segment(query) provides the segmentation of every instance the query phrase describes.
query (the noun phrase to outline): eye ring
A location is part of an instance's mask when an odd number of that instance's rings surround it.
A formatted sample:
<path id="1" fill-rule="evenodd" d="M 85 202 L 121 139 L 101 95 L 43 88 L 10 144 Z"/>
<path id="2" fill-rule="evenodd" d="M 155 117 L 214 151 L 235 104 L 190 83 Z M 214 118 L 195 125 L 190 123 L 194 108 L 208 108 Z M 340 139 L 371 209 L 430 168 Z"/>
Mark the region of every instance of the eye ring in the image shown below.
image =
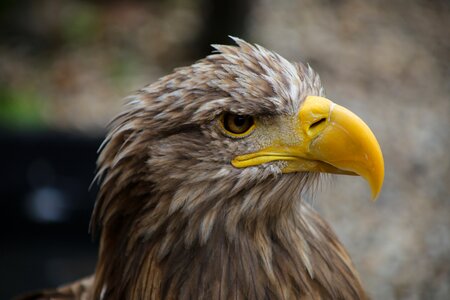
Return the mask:
<path id="1" fill-rule="evenodd" d="M 240 115 L 232 113 L 226 112 L 221 115 L 220 122 L 222 128 L 226 134 L 232 137 L 239 138 L 244 137 L 250 134 L 254 130 L 255 126 L 255 122 L 253 117 L 248 115 Z"/>

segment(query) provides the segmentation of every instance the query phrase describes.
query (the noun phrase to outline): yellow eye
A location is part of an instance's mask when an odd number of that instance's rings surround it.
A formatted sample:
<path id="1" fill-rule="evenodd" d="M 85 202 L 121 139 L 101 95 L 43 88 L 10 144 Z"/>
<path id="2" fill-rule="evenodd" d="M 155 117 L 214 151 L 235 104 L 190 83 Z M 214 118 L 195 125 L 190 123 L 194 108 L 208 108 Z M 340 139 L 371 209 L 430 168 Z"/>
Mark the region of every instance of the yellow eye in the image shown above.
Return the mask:
<path id="1" fill-rule="evenodd" d="M 254 120 L 252 116 L 232 114 L 233 113 L 224 113 L 222 119 L 222 125 L 226 132 L 232 136 L 237 137 L 242 137 L 250 133 L 254 129 L 255 125 Z"/>

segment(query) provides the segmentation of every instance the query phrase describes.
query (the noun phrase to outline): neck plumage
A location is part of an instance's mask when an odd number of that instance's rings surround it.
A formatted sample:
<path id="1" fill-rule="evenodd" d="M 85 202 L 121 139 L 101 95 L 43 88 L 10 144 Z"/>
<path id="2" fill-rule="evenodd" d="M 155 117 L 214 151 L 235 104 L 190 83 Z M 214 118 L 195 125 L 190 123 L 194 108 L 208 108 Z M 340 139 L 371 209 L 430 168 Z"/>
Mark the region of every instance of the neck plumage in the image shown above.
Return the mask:
<path id="1" fill-rule="evenodd" d="M 245 210 L 242 205 L 250 195 L 242 193 L 216 200 L 215 205 L 208 200 L 196 206 L 194 211 L 176 204 L 175 195 L 170 193 L 148 194 L 149 183 L 136 182 L 110 196 L 115 187 L 107 187 L 108 192 L 101 193 L 101 197 L 116 202 L 106 207 L 95 207 L 102 211 L 102 230 L 99 259 L 95 277 L 94 299 L 300 299 L 366 299 L 365 295 L 358 277 L 346 252 L 328 225 L 306 204 L 262 189 L 258 196 L 252 194 L 252 199 L 265 204 L 265 210 L 252 214 Z M 286 187 L 290 187 L 290 182 L 286 182 Z"/>

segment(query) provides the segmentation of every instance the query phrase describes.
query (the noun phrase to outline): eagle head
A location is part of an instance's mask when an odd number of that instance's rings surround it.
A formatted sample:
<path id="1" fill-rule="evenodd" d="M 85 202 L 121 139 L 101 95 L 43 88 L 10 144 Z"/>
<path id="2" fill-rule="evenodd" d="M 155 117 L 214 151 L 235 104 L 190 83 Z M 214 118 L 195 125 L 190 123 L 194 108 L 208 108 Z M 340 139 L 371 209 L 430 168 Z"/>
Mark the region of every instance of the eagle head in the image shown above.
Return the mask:
<path id="1" fill-rule="evenodd" d="M 328 296 L 359 296 L 357 276 L 348 270 L 351 263 L 330 229 L 301 199 L 301 195 L 321 173 L 360 175 L 368 181 L 374 198 L 380 193 L 384 173 L 383 158 L 378 143 L 367 125 L 353 113 L 325 98 L 320 78 L 307 64 L 289 62 L 278 54 L 234 37 L 237 46 L 214 45 L 216 52 L 190 66 L 181 68 L 138 91 L 131 97 L 126 109 L 113 122 L 98 161 L 101 185 L 92 220 L 92 226 L 101 228 L 101 250 L 96 275 L 96 293 L 113 297 L 138 299 L 150 295 L 178 298 L 182 296 L 210 299 L 220 294 L 228 298 L 238 295 L 248 299 L 278 298 L 287 293 L 295 298 L 308 293 L 313 295 L 318 286 L 325 289 Z M 325 271 L 346 273 L 331 281 Z M 340 291 L 336 284 L 348 287 L 348 292 Z M 231 286 L 224 292 L 224 285 Z"/>

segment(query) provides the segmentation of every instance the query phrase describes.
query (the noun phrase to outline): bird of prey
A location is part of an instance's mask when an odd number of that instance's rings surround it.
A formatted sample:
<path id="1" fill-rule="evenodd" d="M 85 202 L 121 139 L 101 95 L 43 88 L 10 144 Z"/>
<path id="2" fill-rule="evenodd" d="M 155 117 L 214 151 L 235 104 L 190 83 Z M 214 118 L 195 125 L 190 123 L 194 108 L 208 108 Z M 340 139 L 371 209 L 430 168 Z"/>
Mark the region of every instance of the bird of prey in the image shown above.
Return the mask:
<path id="1" fill-rule="evenodd" d="M 360 175 L 369 182 L 373 199 L 380 193 L 384 175 L 384 164 L 379 144 L 368 126 L 355 114 L 325 98 L 324 91 L 318 75 L 308 64 L 292 63 L 276 53 L 234 37 L 237 46 L 213 45 L 215 52 L 190 66 L 177 69 L 172 73 L 143 88 L 131 97 L 126 109 L 113 121 L 98 160 L 98 177 L 100 187 L 91 222 L 92 231 L 100 233 L 99 259 L 94 275 L 85 279 L 56 289 L 29 295 L 27 299 L 365 299 L 367 295 L 346 251 L 330 227 L 302 198 L 302 194 L 316 185 L 321 173 Z"/>

